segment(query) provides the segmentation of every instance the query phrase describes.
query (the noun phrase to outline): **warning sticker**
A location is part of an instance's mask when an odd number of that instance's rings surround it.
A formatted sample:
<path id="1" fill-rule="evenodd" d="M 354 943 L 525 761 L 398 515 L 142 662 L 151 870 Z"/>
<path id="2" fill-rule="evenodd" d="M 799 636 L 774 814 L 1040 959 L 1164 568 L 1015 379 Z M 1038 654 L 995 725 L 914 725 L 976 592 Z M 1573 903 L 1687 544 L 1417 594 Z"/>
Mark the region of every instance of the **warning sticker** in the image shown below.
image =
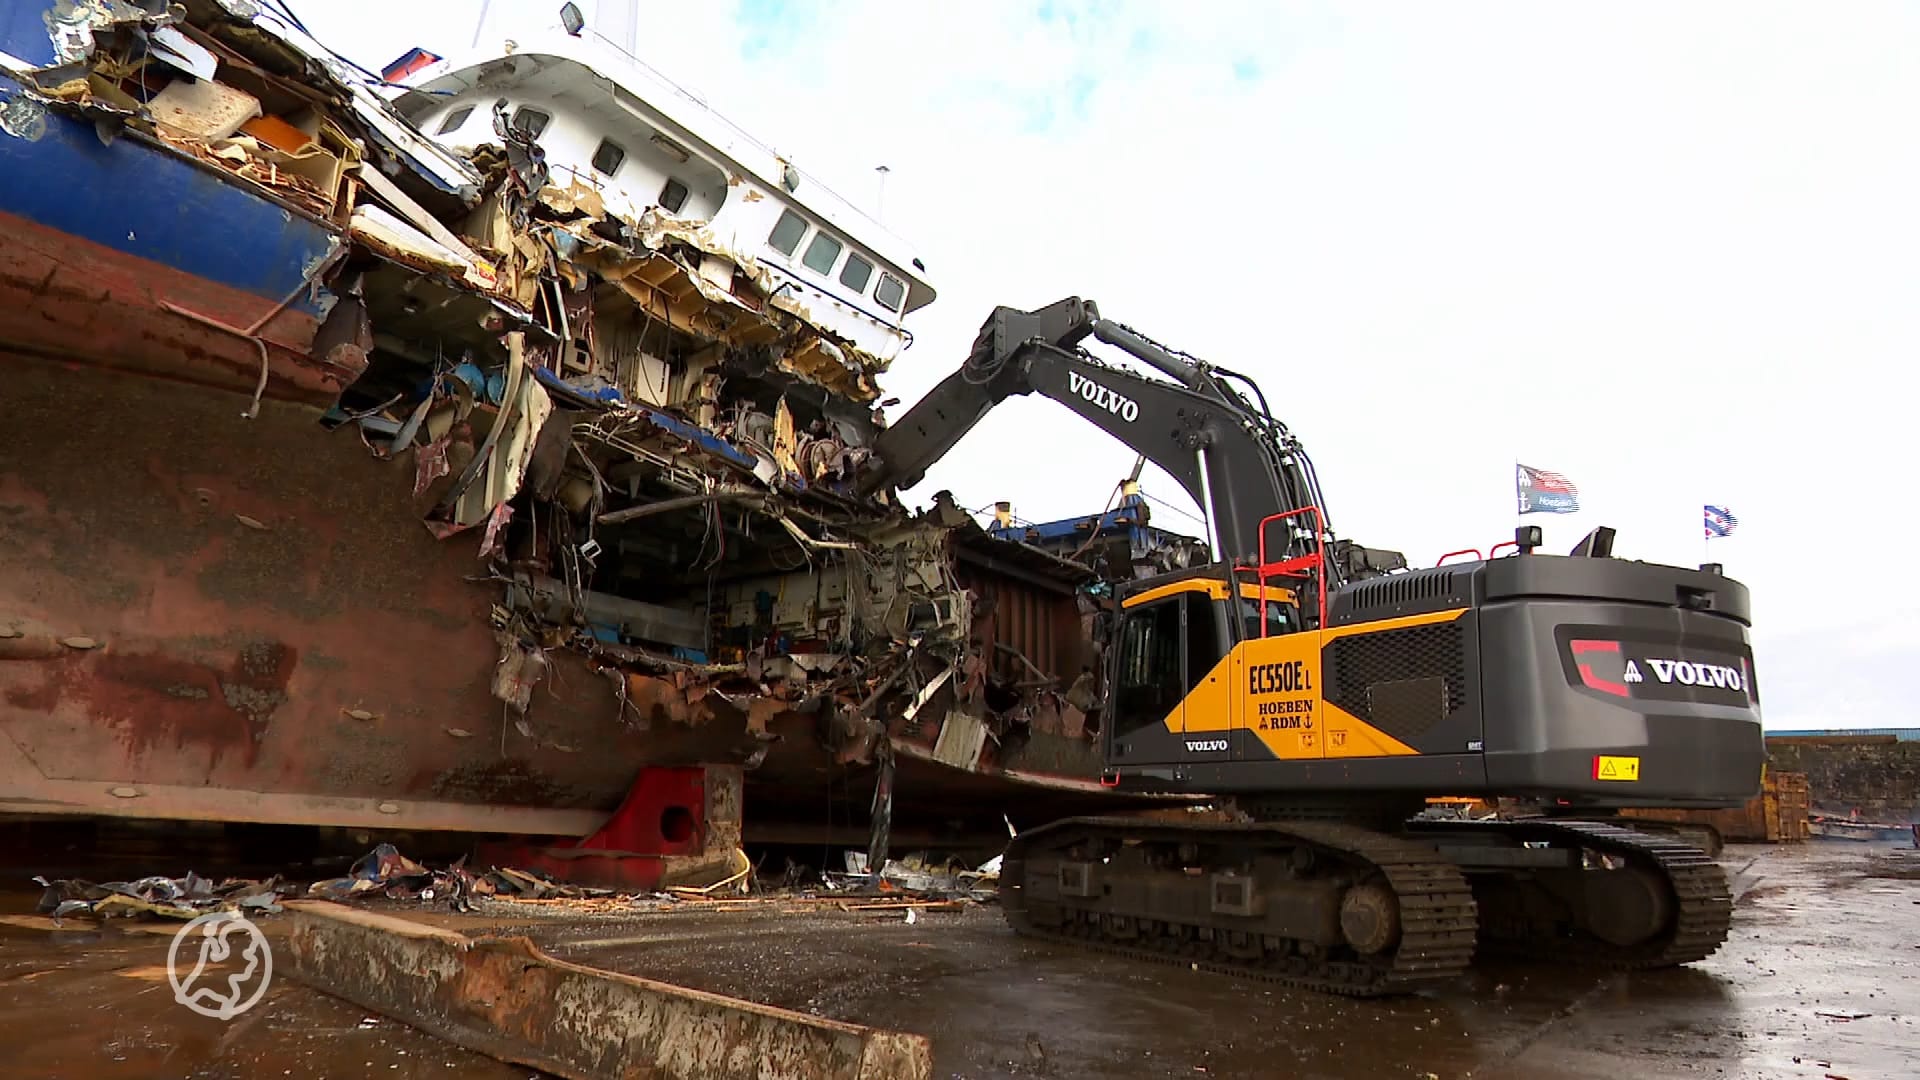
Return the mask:
<path id="1" fill-rule="evenodd" d="M 1640 758 L 1636 757 L 1599 755 L 1594 758 L 1593 767 L 1593 776 L 1595 780 L 1635 782 L 1639 779 Z"/>

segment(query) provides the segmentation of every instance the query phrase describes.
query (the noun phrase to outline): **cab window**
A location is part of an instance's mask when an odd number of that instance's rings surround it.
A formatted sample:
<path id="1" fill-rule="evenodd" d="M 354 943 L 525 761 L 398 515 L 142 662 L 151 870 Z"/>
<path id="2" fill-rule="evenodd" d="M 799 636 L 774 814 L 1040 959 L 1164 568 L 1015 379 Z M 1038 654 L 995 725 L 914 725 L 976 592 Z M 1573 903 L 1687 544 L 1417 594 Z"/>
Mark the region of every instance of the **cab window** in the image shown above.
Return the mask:
<path id="1" fill-rule="evenodd" d="M 1215 668 L 1226 655 L 1228 648 L 1225 636 L 1228 632 L 1225 619 L 1226 608 L 1224 598 L 1216 601 L 1201 591 L 1183 593 L 1183 600 L 1187 607 L 1187 669 L 1184 683 L 1185 691 L 1190 694 Z"/>
<path id="2" fill-rule="evenodd" d="M 1114 733 L 1121 735 L 1161 722 L 1180 702 L 1185 694 L 1182 667 L 1181 598 L 1173 597 L 1127 611 L 1120 626 L 1113 697 Z"/>
<path id="3" fill-rule="evenodd" d="M 1294 605 L 1285 601 L 1269 599 L 1266 605 L 1265 622 L 1265 636 L 1271 637 L 1292 633 L 1301 628 Z M 1241 597 L 1241 611 L 1246 640 L 1255 640 L 1261 637 L 1262 623 L 1261 602 L 1256 598 Z"/>

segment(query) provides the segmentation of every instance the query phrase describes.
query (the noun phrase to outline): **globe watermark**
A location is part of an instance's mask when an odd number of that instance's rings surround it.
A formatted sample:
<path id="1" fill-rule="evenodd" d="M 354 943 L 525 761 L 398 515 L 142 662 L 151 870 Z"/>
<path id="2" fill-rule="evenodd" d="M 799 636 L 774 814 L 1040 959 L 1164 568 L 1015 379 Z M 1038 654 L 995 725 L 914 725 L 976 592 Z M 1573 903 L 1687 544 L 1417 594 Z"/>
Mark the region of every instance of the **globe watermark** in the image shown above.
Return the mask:
<path id="1" fill-rule="evenodd" d="M 167 957 L 167 975 L 177 1002 L 202 1015 L 226 1021 L 254 1007 L 265 994 L 272 975 L 272 953 L 265 935 L 240 912 L 224 910 L 200 915 L 183 926 L 173 937 Z M 210 967 L 237 960 L 240 969 L 230 972 L 209 972 Z M 182 959 L 183 944 L 198 954 L 189 960 Z"/>

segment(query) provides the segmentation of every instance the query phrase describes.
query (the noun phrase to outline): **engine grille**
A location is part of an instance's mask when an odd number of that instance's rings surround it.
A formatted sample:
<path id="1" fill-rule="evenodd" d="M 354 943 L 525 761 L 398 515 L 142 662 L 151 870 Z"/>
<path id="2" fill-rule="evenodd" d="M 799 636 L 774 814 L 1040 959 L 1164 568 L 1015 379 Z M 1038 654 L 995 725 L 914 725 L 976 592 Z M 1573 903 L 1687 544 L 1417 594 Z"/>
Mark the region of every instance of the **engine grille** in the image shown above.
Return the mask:
<path id="1" fill-rule="evenodd" d="M 1328 647 L 1328 702 L 1402 741 L 1422 734 L 1466 705 L 1467 675 L 1462 628 L 1458 621 L 1342 637 Z"/>
<path id="2" fill-rule="evenodd" d="M 1431 568 L 1424 570 L 1361 581 L 1347 586 L 1335 594 L 1331 605 L 1333 622 L 1337 625 L 1368 619 L 1414 614 L 1468 605 L 1474 576 L 1471 572 Z"/>
<path id="3" fill-rule="evenodd" d="M 1355 608 L 1383 607 L 1451 596 L 1455 588 L 1455 573 L 1449 572 L 1398 575 L 1361 582 L 1351 588 Z"/>

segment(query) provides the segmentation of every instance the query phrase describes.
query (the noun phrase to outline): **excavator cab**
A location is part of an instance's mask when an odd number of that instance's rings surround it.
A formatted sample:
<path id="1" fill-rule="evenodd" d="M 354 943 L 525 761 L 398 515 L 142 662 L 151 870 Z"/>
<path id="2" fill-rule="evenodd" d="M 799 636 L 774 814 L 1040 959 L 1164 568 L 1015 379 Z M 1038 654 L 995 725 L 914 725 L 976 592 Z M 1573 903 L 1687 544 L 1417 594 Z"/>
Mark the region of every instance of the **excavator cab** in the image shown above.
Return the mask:
<path id="1" fill-rule="evenodd" d="M 1238 689 L 1230 685 L 1236 648 L 1240 643 L 1295 634 L 1306 627 L 1295 590 L 1229 577 L 1222 566 L 1137 581 L 1120 601 L 1108 655 L 1111 661 L 1106 729 L 1108 761 L 1113 765 L 1160 764 L 1217 759 L 1232 752 L 1233 735 L 1221 727 Z"/>

